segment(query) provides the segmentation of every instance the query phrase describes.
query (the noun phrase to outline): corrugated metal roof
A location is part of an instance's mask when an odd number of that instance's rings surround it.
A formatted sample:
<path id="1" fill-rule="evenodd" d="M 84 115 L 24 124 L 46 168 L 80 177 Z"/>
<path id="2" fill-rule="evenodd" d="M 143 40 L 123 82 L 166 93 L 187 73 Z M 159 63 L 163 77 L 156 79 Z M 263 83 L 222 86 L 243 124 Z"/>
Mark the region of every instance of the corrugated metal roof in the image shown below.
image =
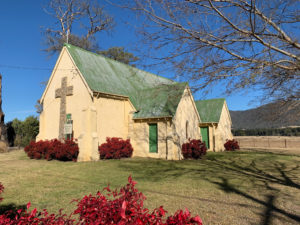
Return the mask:
<path id="1" fill-rule="evenodd" d="M 223 106 L 225 102 L 225 99 L 223 98 L 218 98 L 220 99 L 215 99 L 203 100 L 195 101 L 196 106 L 202 122 L 219 122 Z"/>
<path id="2" fill-rule="evenodd" d="M 136 107 L 138 111 L 134 114 L 134 118 L 143 118 L 160 117 L 164 117 L 171 116 L 175 115 L 177 107 L 188 83 L 176 83 L 169 85 L 161 85 L 154 88 L 140 90 L 137 101 L 135 103 Z"/>
<path id="3" fill-rule="evenodd" d="M 75 63 L 92 91 L 124 96 L 128 96 L 135 107 L 139 112 L 135 113 L 134 118 L 143 118 L 158 117 L 171 116 L 175 115 L 176 109 L 181 98 L 185 87 L 187 86 L 187 83 L 177 83 L 169 79 L 155 75 L 128 65 L 85 50 L 69 44 L 64 44 L 73 59 Z"/>

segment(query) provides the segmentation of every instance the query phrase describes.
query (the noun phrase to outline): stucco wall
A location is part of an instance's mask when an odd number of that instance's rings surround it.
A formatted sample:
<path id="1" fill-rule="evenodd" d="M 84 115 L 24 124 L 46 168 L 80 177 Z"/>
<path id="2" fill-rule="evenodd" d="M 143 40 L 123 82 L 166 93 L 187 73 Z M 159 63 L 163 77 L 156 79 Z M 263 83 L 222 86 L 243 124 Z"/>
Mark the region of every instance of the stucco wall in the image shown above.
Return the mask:
<path id="1" fill-rule="evenodd" d="M 43 102 L 43 111 L 40 116 L 40 132 L 38 136 L 37 135 L 37 140 L 41 140 L 58 138 L 59 128 L 60 102 L 60 98 L 55 98 L 55 90 L 61 87 L 61 81 L 63 77 L 67 77 L 67 86 L 73 86 L 73 96 L 67 96 L 66 105 L 66 114 L 70 113 L 72 114 L 73 124 L 74 138 L 78 138 L 80 134 L 81 128 L 82 113 L 82 109 L 87 107 L 93 104 L 91 96 L 81 77 L 75 67 L 68 53 L 64 47 L 61 53 L 48 84 L 44 94 Z"/>
<path id="2" fill-rule="evenodd" d="M 182 158 L 181 151 L 181 147 L 183 143 L 187 141 L 187 139 L 199 139 L 201 136 L 199 126 L 199 119 L 197 110 L 194 104 L 194 101 L 188 88 L 186 88 L 183 94 L 181 101 L 180 101 L 175 115 L 173 119 L 173 138 L 174 142 L 173 149 L 175 159 L 180 159 Z M 188 120 L 188 135 L 186 135 L 186 126 Z"/>
<path id="3" fill-rule="evenodd" d="M 228 109 L 225 103 L 224 103 L 221 114 L 219 122 L 215 132 L 215 151 L 223 151 L 224 149 L 224 145 L 226 141 L 226 139 L 232 139 L 233 137 L 232 133 L 231 132 L 231 125 L 232 125 Z"/>
<path id="4" fill-rule="evenodd" d="M 109 98 L 99 97 L 101 98 L 95 98 L 94 103 L 95 101 L 95 105 L 97 112 L 97 126 L 98 132 L 97 130 L 99 140 L 99 144 L 106 142 L 106 137 L 119 137 L 125 139 L 129 138 L 128 132 L 128 128 L 130 113 L 135 109 L 131 105 L 128 100 L 121 100 Z"/>

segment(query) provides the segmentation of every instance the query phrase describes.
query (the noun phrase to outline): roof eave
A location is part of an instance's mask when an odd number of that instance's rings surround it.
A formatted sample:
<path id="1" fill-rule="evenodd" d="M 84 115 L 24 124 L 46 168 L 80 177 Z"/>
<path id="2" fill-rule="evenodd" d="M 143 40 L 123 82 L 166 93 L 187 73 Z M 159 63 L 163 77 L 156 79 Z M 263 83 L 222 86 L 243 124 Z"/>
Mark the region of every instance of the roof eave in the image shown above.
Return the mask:
<path id="1" fill-rule="evenodd" d="M 217 126 L 218 124 L 218 122 L 200 122 L 199 125 L 199 127 L 209 126 L 213 126 L 213 125 Z"/>
<path id="2" fill-rule="evenodd" d="M 61 61 L 62 56 L 63 54 L 63 50 L 64 52 L 66 48 L 64 47 L 63 47 L 59 55 L 54 67 L 52 71 L 49 79 L 42 95 L 39 101 L 41 105 L 42 103 L 43 105 L 43 101 L 46 93 L 53 78 L 54 74 L 56 71 L 60 61 Z"/>
<path id="3" fill-rule="evenodd" d="M 71 54 L 66 46 L 62 47 L 65 48 L 67 51 L 68 55 L 69 55 L 71 60 L 80 76 L 90 95 L 93 99 L 93 92 L 91 88 L 89 86 L 83 75 L 80 70 L 77 66 Z"/>
<path id="4" fill-rule="evenodd" d="M 137 118 L 133 118 L 134 121 L 149 120 L 155 120 L 168 121 L 172 120 L 173 116 L 165 116 L 161 117 L 149 117 Z"/>
<path id="5" fill-rule="evenodd" d="M 128 101 L 134 110 L 137 111 L 133 104 L 132 103 L 129 97 L 127 96 L 113 94 L 104 92 L 94 91 L 93 92 L 93 96 L 99 98 L 99 97 L 103 97 L 115 99 L 122 100 L 128 100 Z"/>

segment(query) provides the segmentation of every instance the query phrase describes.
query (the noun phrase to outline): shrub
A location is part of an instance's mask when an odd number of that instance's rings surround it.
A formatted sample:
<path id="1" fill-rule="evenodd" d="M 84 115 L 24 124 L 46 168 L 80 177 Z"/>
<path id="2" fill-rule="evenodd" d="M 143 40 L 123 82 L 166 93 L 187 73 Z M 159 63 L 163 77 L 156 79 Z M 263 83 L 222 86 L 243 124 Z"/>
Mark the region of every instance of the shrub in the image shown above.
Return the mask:
<path id="1" fill-rule="evenodd" d="M 124 139 L 114 137 L 112 138 L 107 137 L 106 140 L 106 142 L 99 146 L 99 150 L 100 158 L 103 159 L 113 159 L 128 158 L 132 156 L 133 149 L 132 147 L 129 139 L 125 140 L 122 140 Z"/>
<path id="2" fill-rule="evenodd" d="M 30 142 L 31 140 L 35 140 L 35 139 L 39 132 L 39 121 L 37 117 L 33 116 L 29 116 L 23 121 L 17 120 L 19 119 L 15 119 L 12 121 L 7 123 L 7 134 L 9 142 L 11 146 L 27 146 Z"/>
<path id="3" fill-rule="evenodd" d="M 182 153 L 185 159 L 198 159 L 202 157 L 202 156 L 206 154 L 207 149 L 205 145 L 205 143 L 200 140 L 194 139 L 190 140 L 189 141 L 189 142 L 183 144 L 182 147 Z"/>
<path id="4" fill-rule="evenodd" d="M 185 211 L 179 210 L 172 215 L 165 219 L 166 212 L 162 206 L 155 209 L 151 212 L 143 206 L 143 201 L 147 198 L 135 188 L 136 183 L 130 176 L 128 179 L 128 184 L 123 187 L 118 191 L 112 191 L 109 186 L 103 189 L 107 192 L 106 196 L 99 191 L 95 196 L 91 195 L 85 196 L 80 200 L 75 200 L 77 203 L 77 209 L 68 216 L 62 213 L 61 209 L 57 215 L 48 213 L 46 209 L 38 213 L 36 209 L 29 211 L 30 203 L 27 204 L 27 210 L 17 210 L 14 217 L 10 217 L 10 211 L 0 216 L 0 225 L 9 224 L 66 224 L 70 225 L 75 224 L 116 224 L 123 225 L 127 224 L 131 225 L 135 224 L 144 225 L 142 224 L 168 225 L 179 224 L 183 225 L 188 224 L 195 224 L 202 225 L 202 222 L 199 216 L 191 217 L 190 212 L 186 209 Z M 77 221 L 71 218 L 72 216 L 78 214 Z"/>
<path id="5" fill-rule="evenodd" d="M 32 140 L 28 146 L 26 146 L 24 150 L 31 159 L 43 159 L 50 160 L 54 159 L 62 161 L 77 161 L 77 157 L 79 153 L 79 149 L 77 143 L 76 143 L 72 140 L 66 140 L 62 142 L 56 139 L 52 139 L 54 140 L 39 141 L 37 142 L 33 141 Z"/>
<path id="6" fill-rule="evenodd" d="M 1 195 L 4 189 L 4 186 L 0 183 L 0 203 L 3 199 L 2 197 L 1 199 Z"/>
<path id="7" fill-rule="evenodd" d="M 234 151 L 238 149 L 240 149 L 238 142 L 234 139 L 232 140 L 226 140 L 226 143 L 224 145 L 226 151 Z"/>

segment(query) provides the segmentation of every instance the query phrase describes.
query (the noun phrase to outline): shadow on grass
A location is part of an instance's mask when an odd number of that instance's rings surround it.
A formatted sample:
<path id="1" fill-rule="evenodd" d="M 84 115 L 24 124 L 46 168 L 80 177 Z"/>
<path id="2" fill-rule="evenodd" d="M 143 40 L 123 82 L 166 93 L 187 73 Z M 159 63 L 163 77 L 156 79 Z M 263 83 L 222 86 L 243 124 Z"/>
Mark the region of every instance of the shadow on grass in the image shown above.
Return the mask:
<path id="1" fill-rule="evenodd" d="M 274 217 L 282 219 L 288 218 L 294 221 L 300 221 L 300 216 L 292 213 L 288 210 L 280 208 L 274 205 L 275 199 L 278 198 L 277 194 L 288 197 L 287 188 L 292 188 L 300 191 L 299 177 L 300 179 L 300 167 L 298 159 L 291 156 L 283 156 L 271 153 L 253 152 L 234 152 L 232 153 L 227 153 L 207 154 L 206 159 L 198 160 L 168 161 L 160 160 L 155 160 L 139 159 L 120 163 L 119 166 L 133 174 L 136 181 L 153 182 L 177 181 L 181 178 L 183 182 L 188 182 L 193 179 L 203 180 L 211 183 L 217 186 L 217 188 L 227 193 L 233 193 L 251 201 L 259 205 L 261 221 L 263 225 L 271 224 Z M 265 200 L 258 199 L 250 190 L 255 189 Z M 179 197 L 188 198 L 188 196 L 178 196 L 175 194 L 171 194 L 172 196 Z M 247 204 L 236 203 L 235 205 L 246 206 Z M 158 193 L 168 195 L 171 193 Z M 151 190 L 146 190 L 150 192 L 156 192 Z M 239 185 L 241 182 L 244 186 Z"/>
<path id="2" fill-rule="evenodd" d="M 291 213 L 279 208 L 274 205 L 274 201 L 276 197 L 275 195 L 267 195 L 267 200 L 265 201 L 259 199 L 249 194 L 238 189 L 229 183 L 227 179 L 223 177 L 222 182 L 211 182 L 219 186 L 220 189 L 227 193 L 234 193 L 244 197 L 253 201 L 265 207 L 265 210 L 263 214 L 262 223 L 260 224 L 269 225 L 272 219 L 272 212 L 276 212 L 291 219 L 295 221 L 300 221 L 300 216 Z"/>
<path id="3" fill-rule="evenodd" d="M 2 215 L 6 213 L 9 213 L 9 217 L 12 218 L 14 218 L 17 212 L 17 210 L 21 209 L 25 210 L 26 209 L 26 205 L 17 205 L 13 203 L 9 203 L 7 204 L 0 204 L 0 215 Z"/>
<path id="4" fill-rule="evenodd" d="M 286 160 L 283 162 L 276 160 L 276 154 L 273 155 L 269 153 L 263 154 L 241 152 L 236 153 L 220 153 L 208 155 L 205 159 L 199 160 L 166 161 L 165 160 L 145 159 L 136 159 L 123 161 L 118 165 L 122 170 L 126 170 L 134 174 L 137 180 L 142 181 L 160 182 L 166 179 L 177 179 L 181 177 L 193 178 L 197 178 L 201 179 L 214 177 L 219 178 L 225 177 L 230 178 L 237 178 L 248 181 L 249 179 L 263 182 L 267 182 L 300 189 L 300 184 L 295 181 L 299 181 L 300 173 L 300 163 L 290 160 Z"/>

